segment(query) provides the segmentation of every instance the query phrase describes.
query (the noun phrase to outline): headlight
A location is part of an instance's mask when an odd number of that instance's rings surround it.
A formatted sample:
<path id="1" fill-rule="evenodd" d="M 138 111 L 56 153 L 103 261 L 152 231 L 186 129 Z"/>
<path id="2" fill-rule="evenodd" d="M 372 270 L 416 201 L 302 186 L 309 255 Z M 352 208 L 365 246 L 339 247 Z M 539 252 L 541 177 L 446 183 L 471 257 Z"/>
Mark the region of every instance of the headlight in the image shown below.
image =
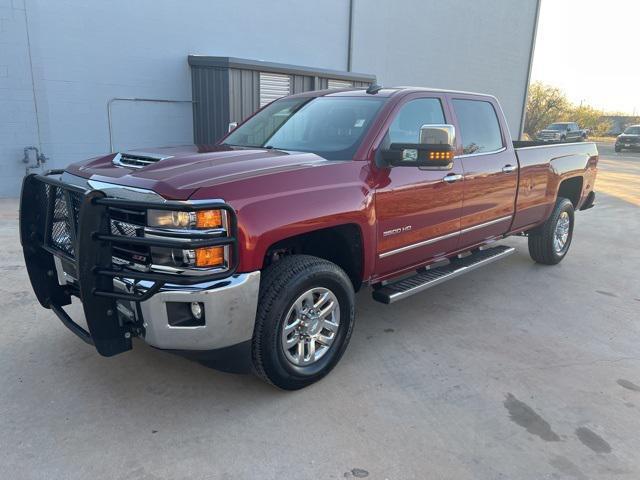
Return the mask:
<path id="1" fill-rule="evenodd" d="M 220 233 L 212 232 L 212 236 L 228 236 L 227 225 L 227 214 L 224 210 L 216 209 L 192 211 L 194 212 L 149 209 L 147 213 L 147 224 L 150 228 L 145 231 L 145 236 L 163 236 L 163 230 L 173 238 L 189 239 L 189 230 L 220 230 Z M 183 249 L 156 247 L 151 248 L 152 263 L 157 266 L 169 267 L 182 269 L 187 268 L 227 268 L 229 264 L 229 246 L 211 246 L 193 249 Z M 174 236 L 179 233 L 178 237 Z"/>
<path id="2" fill-rule="evenodd" d="M 150 209 L 147 213 L 147 224 L 151 227 L 179 229 L 210 229 L 223 228 L 225 221 L 226 213 L 219 209 L 211 210 L 202 210 L 194 212 L 159 210 Z"/>

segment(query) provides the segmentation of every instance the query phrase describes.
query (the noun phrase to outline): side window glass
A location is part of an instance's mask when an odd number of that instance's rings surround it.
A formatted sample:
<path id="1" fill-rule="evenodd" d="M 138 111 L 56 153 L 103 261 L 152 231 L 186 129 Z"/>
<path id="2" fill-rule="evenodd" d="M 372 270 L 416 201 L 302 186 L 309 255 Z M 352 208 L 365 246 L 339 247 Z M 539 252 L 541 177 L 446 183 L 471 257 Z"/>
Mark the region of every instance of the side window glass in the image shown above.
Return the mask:
<path id="1" fill-rule="evenodd" d="M 389 128 L 388 135 L 388 143 L 419 143 L 420 128 L 426 124 L 441 124 L 445 123 L 445 119 L 442 106 L 440 100 L 435 98 L 423 98 L 410 101 L 403 105 Z"/>
<path id="2" fill-rule="evenodd" d="M 460 135 L 463 145 L 463 153 L 466 154 L 489 152 L 500 150 L 503 146 L 501 131 L 497 116 L 492 104 L 485 101 L 454 99 L 453 104 L 460 131 Z"/>

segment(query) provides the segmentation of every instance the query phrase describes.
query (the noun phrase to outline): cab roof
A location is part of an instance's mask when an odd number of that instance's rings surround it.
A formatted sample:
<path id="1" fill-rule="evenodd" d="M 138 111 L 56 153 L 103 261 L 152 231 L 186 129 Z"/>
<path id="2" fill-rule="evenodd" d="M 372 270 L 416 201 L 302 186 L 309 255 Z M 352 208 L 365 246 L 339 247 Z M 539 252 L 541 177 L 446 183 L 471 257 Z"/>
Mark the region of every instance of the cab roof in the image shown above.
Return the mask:
<path id="1" fill-rule="evenodd" d="M 368 96 L 389 97 L 402 94 L 425 92 L 452 94 L 474 95 L 495 98 L 491 95 L 465 91 L 448 90 L 433 88 L 405 86 L 400 86 L 396 87 L 384 87 L 375 93 L 367 93 L 367 87 L 340 89 L 329 89 L 305 92 L 293 95 L 293 97 L 317 97 L 321 96 L 340 97 L 346 96 L 351 97 L 363 97 Z"/>

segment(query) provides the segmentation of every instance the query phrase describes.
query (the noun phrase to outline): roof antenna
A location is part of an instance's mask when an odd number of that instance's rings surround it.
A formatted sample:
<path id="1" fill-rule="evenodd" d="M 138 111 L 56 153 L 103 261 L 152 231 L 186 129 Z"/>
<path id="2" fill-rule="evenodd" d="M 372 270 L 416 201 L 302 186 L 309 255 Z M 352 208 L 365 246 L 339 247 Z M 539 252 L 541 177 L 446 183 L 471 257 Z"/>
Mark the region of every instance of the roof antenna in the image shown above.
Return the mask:
<path id="1" fill-rule="evenodd" d="M 371 84 L 366 90 L 366 93 L 369 94 L 377 94 L 383 87 L 380 85 L 373 83 L 375 84 Z"/>

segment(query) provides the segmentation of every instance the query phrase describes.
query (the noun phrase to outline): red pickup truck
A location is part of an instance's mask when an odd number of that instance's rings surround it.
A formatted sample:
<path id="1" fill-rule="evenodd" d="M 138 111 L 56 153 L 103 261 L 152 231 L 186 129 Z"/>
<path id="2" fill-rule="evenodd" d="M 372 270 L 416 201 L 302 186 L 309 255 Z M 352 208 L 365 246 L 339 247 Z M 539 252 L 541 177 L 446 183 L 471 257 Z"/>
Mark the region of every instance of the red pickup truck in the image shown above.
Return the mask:
<path id="1" fill-rule="evenodd" d="M 500 105 L 493 96 L 416 88 L 373 88 L 311 92 L 279 99 L 261 109 L 215 145 L 177 147 L 111 154 L 71 165 L 67 169 L 24 178 L 20 216 L 21 240 L 30 280 L 41 306 L 51 309 L 66 326 L 106 357 L 132 349 L 132 337 L 140 337 L 152 346 L 195 358 L 223 369 L 251 369 L 268 382 L 285 389 L 298 389 L 319 380 L 338 363 L 354 330 L 355 292 L 367 285 L 375 299 L 387 305 L 513 253 L 513 248 L 498 243 L 509 235 L 528 235 L 530 256 L 538 263 L 557 264 L 567 254 L 572 238 L 575 211 L 593 207 L 598 154 L 593 142 L 540 146 L 532 142 L 512 142 Z M 82 302 L 87 327 L 72 319 L 64 309 L 75 295 Z"/>

